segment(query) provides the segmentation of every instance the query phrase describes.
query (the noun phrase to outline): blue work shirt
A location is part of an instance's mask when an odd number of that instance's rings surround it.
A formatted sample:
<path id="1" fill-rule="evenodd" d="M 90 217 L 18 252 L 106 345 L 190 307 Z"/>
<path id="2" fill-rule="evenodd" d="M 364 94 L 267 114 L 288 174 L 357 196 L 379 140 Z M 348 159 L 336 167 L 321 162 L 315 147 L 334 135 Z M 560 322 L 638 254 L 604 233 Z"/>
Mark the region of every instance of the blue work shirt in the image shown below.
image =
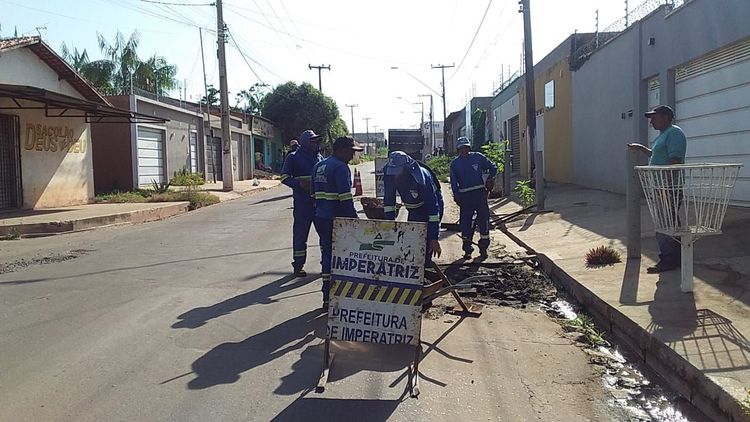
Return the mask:
<path id="1" fill-rule="evenodd" d="M 384 176 L 384 203 L 385 219 L 395 220 L 396 216 L 395 212 L 396 208 L 395 202 L 397 191 L 409 214 L 408 220 L 428 223 L 427 240 L 437 240 L 439 236 L 439 226 L 442 212 L 440 204 L 442 202 L 440 193 L 436 190 L 436 186 L 429 171 L 415 163 L 413 168 L 398 176 Z"/>
<path id="2" fill-rule="evenodd" d="M 289 154 L 285 159 L 281 173 L 281 182 L 286 185 L 292 188 L 294 201 L 312 205 L 313 200 L 309 193 L 300 187 L 300 180 L 306 180 L 310 183 L 313 168 L 317 162 L 324 160 L 319 153 L 313 153 L 302 148 L 300 148 Z"/>
<path id="3" fill-rule="evenodd" d="M 679 163 L 685 163 L 686 147 L 686 138 L 684 133 L 681 128 L 675 125 L 670 125 L 655 138 L 652 144 L 652 154 L 649 161 L 649 165 L 667 165 L 674 164 L 669 161 L 673 159 L 679 160 Z"/>
<path id="4" fill-rule="evenodd" d="M 458 156 L 451 161 L 450 168 L 450 182 L 454 198 L 460 201 L 463 198 L 474 195 L 478 192 L 485 193 L 485 184 L 483 176 L 486 169 L 489 173 L 489 178 L 494 178 L 497 173 L 497 167 L 487 157 L 480 153 L 471 151 L 467 157 Z"/>
<path id="5" fill-rule="evenodd" d="M 311 194 L 315 201 L 315 217 L 327 219 L 333 219 L 337 217 L 343 217 L 358 218 L 353 202 L 351 177 L 351 173 L 347 164 L 343 162 L 334 156 L 331 156 L 315 164 L 312 174 L 312 190 Z"/>

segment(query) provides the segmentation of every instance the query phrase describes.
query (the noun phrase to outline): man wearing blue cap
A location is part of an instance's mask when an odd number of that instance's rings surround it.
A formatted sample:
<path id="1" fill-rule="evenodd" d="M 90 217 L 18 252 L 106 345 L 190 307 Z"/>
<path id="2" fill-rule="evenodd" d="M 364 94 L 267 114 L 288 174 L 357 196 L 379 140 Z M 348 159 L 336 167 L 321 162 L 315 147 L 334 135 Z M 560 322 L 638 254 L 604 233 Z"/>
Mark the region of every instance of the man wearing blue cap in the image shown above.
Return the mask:
<path id="1" fill-rule="evenodd" d="M 480 251 L 480 257 L 486 258 L 490 241 L 489 232 L 489 209 L 487 201 L 487 193 L 494 184 L 494 179 L 497 173 L 497 166 L 481 153 L 470 151 L 471 143 L 467 137 L 459 137 L 456 142 L 456 149 L 459 154 L 450 164 L 450 179 L 453 196 L 455 201 L 460 207 L 460 226 L 463 243 L 464 259 L 471 259 L 473 231 L 472 219 L 476 213 L 476 223 L 481 237 L 478 243 Z M 485 170 L 489 173 L 486 182 L 483 177 Z"/>
<path id="2" fill-rule="evenodd" d="M 395 203 L 397 191 L 408 212 L 408 221 L 428 223 L 427 244 L 425 265 L 430 265 L 432 255 L 439 257 L 442 251 L 438 240 L 440 222 L 442 215 L 442 196 L 430 171 L 422 166 L 407 154 L 401 151 L 394 151 L 389 154 L 388 162 L 384 168 L 384 203 L 385 219 L 396 220 L 396 207 Z"/>
<path id="3" fill-rule="evenodd" d="M 303 277 L 307 275 L 303 268 L 306 261 L 307 241 L 311 225 L 314 219 L 314 202 L 311 196 L 311 176 L 314 165 L 322 160 L 319 150 L 320 135 L 316 135 L 312 130 L 306 130 L 299 137 L 299 148 L 287 155 L 282 168 L 281 182 L 293 189 L 293 260 L 292 264 L 294 275 L 298 277 Z"/>
<path id="4" fill-rule="evenodd" d="M 353 138 L 349 137 L 338 137 L 333 144 L 333 154 L 315 165 L 312 171 L 312 194 L 315 200 L 315 224 L 320 238 L 322 277 L 323 309 L 328 310 L 331 273 L 333 220 L 337 217 L 359 218 L 353 204 L 351 173 L 347 164 L 353 159 L 355 151 L 363 151 L 362 147 L 357 146 Z"/>

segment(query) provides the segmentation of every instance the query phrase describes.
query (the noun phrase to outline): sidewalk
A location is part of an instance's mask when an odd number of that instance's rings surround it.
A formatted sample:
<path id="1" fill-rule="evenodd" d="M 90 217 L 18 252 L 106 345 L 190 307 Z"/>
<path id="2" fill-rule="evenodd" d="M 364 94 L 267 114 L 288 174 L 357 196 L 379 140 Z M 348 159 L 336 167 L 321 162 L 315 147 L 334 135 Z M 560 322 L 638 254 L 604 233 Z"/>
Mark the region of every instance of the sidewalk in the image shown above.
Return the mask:
<path id="1" fill-rule="evenodd" d="M 31 210 L 22 210 L 0 213 L 0 237 L 13 236 L 38 236 L 74 232 L 100 227 L 124 224 L 135 224 L 156 221 L 187 212 L 189 202 L 162 202 L 160 203 L 119 203 L 115 204 L 103 203 Z M 199 190 L 208 192 L 217 196 L 222 202 L 238 198 L 270 189 L 280 184 L 279 180 L 259 180 L 260 186 L 252 186 L 252 181 L 234 181 L 234 190 L 230 192 L 223 192 L 221 183 L 214 183 L 201 186 Z"/>
<path id="2" fill-rule="evenodd" d="M 546 208 L 552 213 L 527 215 L 506 225 L 510 233 L 539 254 L 540 261 L 547 272 L 567 289 L 620 344 L 624 344 L 649 367 L 665 379 L 669 385 L 712 419 L 737 421 L 749 419 L 737 402 L 747 399 L 750 384 L 750 271 L 750 208 L 729 208 L 723 226 L 724 234 L 700 239 L 695 243 L 695 285 L 693 294 L 680 292 L 680 270 L 648 275 L 645 270 L 658 259 L 658 251 L 648 211 L 644 204 L 642 208 L 642 234 L 643 250 L 641 259 L 626 260 L 626 196 L 569 185 L 552 185 L 547 190 Z M 624 263 L 599 268 L 587 268 L 583 259 L 588 250 L 599 245 L 608 245 L 620 250 Z M 490 202 L 495 214 L 506 214 L 520 209 L 517 203 L 505 201 Z"/>

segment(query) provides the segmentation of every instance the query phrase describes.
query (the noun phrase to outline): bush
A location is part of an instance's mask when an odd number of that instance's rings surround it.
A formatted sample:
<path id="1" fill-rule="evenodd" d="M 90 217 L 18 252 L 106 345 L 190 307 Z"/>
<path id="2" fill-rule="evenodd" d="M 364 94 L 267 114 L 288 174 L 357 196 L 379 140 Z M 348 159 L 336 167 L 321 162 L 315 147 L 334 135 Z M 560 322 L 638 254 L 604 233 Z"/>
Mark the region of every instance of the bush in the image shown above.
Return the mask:
<path id="1" fill-rule="evenodd" d="M 137 203 L 146 202 L 149 195 L 148 193 L 142 190 L 138 190 L 130 192 L 124 192 L 114 191 L 114 192 L 97 195 L 95 198 L 95 203 Z"/>
<path id="2" fill-rule="evenodd" d="M 532 205 L 536 202 L 535 195 L 535 190 L 531 186 L 531 180 L 525 180 L 521 181 L 518 181 L 514 190 L 519 197 L 523 207 L 527 207 Z"/>
<path id="3" fill-rule="evenodd" d="M 585 260 L 588 267 L 608 265 L 621 262 L 621 258 L 619 252 L 610 246 L 599 246 L 588 251 Z"/>
<path id="4" fill-rule="evenodd" d="M 183 168 L 183 169 L 175 173 L 173 177 L 170 181 L 170 184 L 176 186 L 196 186 L 205 184 L 205 179 L 203 173 L 192 173 Z"/>
<path id="5" fill-rule="evenodd" d="M 185 191 L 173 192 L 168 192 L 152 195 L 148 200 L 148 202 L 181 202 L 185 201 L 190 202 L 189 209 L 194 210 L 198 208 L 215 204 L 219 202 L 219 198 L 215 195 L 204 192 L 190 190 Z"/>
<path id="6" fill-rule="evenodd" d="M 500 174 L 502 174 L 504 170 L 504 160 L 505 150 L 508 140 L 500 142 L 491 142 L 481 146 L 482 153 L 491 161 L 497 166 L 498 172 Z"/>
<path id="7" fill-rule="evenodd" d="M 450 164 L 455 156 L 436 156 L 429 159 L 426 163 L 433 171 L 438 177 L 441 182 L 447 182 L 450 174 Z"/>

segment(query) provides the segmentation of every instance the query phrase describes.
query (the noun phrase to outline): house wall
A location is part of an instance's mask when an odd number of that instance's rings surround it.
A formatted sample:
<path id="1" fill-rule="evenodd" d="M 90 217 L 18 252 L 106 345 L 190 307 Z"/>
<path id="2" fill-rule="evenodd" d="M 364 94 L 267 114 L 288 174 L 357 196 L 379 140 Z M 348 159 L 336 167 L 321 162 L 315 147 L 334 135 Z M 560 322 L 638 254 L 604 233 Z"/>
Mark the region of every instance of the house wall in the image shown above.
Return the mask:
<path id="1" fill-rule="evenodd" d="M 198 114 L 140 97 L 137 97 L 137 112 L 169 119 L 165 124 L 150 124 L 150 126 L 159 126 L 164 128 L 166 132 L 165 149 L 165 159 L 166 165 L 165 174 L 167 179 L 171 179 L 175 173 L 184 169 L 190 171 L 190 131 L 198 131 L 198 139 L 202 139 L 202 117 Z M 199 146 L 198 151 L 202 151 Z"/>
<path id="2" fill-rule="evenodd" d="M 83 118 L 46 117 L 44 110 L 13 109 L 4 111 L 5 114 L 14 115 L 19 117 L 22 208 L 40 208 L 62 206 L 86 203 L 93 199 L 94 189 L 90 128 Z M 0 83 L 32 86 L 83 99 L 75 89 L 63 80 L 32 52 L 24 48 L 21 48 L 0 53 Z M 16 103 L 3 97 L 0 101 L 1 107 L 15 107 Z M 42 104 L 19 100 L 24 106 L 40 106 Z"/>
<path id="3" fill-rule="evenodd" d="M 747 18 L 750 14 L 750 2 L 743 0 L 726 0 L 719 8 L 712 0 L 693 0 L 681 7 L 669 12 L 663 7 L 633 25 L 626 31 L 597 51 L 573 75 L 573 137 L 573 183 L 620 193 L 624 192 L 626 184 L 626 143 L 636 141 L 648 144 L 648 120 L 642 117 L 647 108 L 647 80 L 655 75 L 659 78 L 661 103 L 674 106 L 674 68 L 726 45 L 750 36 L 750 28 L 747 24 Z M 590 157 L 609 157 L 605 160 L 591 160 Z M 654 37 L 654 45 L 648 45 L 650 37 Z"/>
<path id="4" fill-rule="evenodd" d="M 537 107 L 544 108 L 544 163 L 546 180 L 561 183 L 567 183 L 571 182 L 572 150 L 572 87 L 571 74 L 567 60 L 563 60 L 536 76 L 535 86 Z M 545 84 L 554 79 L 554 108 L 545 108 Z"/>
<path id="5" fill-rule="evenodd" d="M 133 158 L 131 148 L 131 135 L 132 125 L 125 123 L 111 124 L 91 124 L 92 140 L 92 154 L 94 173 L 95 193 L 99 194 L 116 190 L 128 191 L 133 189 Z"/>

